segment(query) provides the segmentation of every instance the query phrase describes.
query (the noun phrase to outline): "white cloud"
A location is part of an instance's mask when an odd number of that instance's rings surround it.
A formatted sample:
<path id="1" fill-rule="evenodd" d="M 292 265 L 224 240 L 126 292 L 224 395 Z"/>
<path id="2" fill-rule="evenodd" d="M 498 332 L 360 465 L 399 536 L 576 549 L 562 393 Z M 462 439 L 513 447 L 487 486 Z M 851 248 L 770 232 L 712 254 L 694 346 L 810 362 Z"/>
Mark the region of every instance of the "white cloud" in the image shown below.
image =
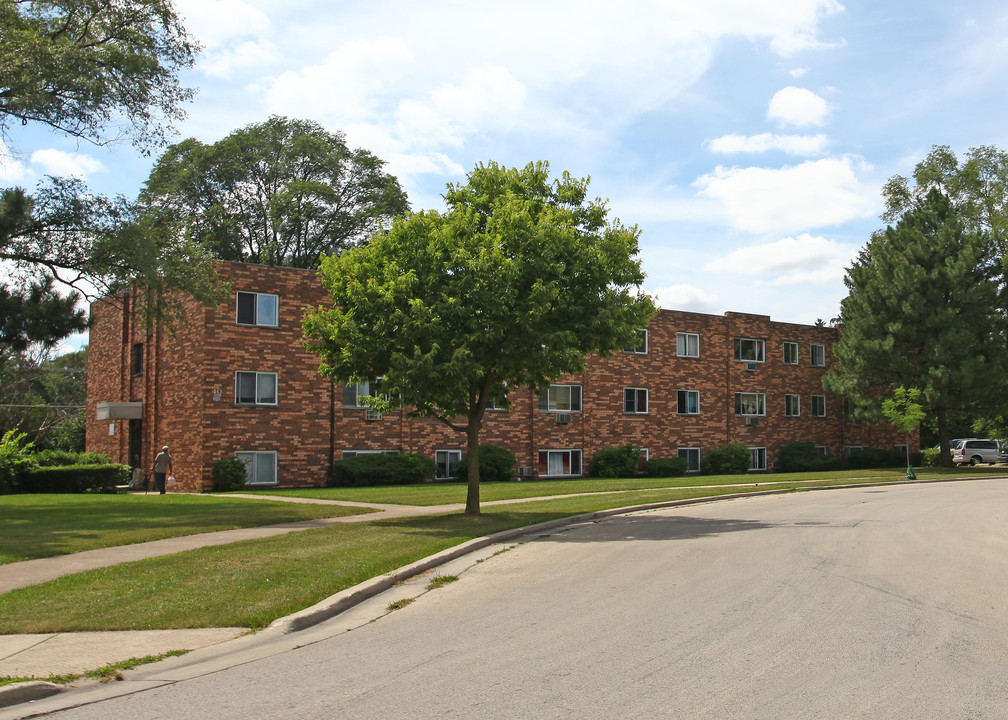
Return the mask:
<path id="1" fill-rule="evenodd" d="M 805 233 L 795 237 L 789 237 L 770 243 L 743 247 L 707 264 L 704 271 L 723 272 L 750 277 L 761 276 L 771 285 L 820 284 L 842 281 L 846 269 L 859 251 L 858 247 L 839 243 L 820 236 L 813 236 Z"/>
<path id="2" fill-rule="evenodd" d="M 54 149 L 46 149 L 33 152 L 30 158 L 31 163 L 42 166 L 44 174 L 56 176 L 69 176 L 86 179 L 89 174 L 106 171 L 104 165 L 98 160 L 87 154 L 72 154 Z"/>
<path id="3" fill-rule="evenodd" d="M 824 154 L 827 141 L 825 134 L 807 135 L 780 135 L 769 133 L 762 133 L 757 135 L 747 136 L 731 134 L 708 140 L 705 145 L 711 152 L 722 154 L 751 153 L 762 153 L 775 150 L 795 155 L 808 156 Z"/>
<path id="4" fill-rule="evenodd" d="M 823 125 L 829 112 L 829 106 L 823 98 L 807 89 L 790 86 L 777 92 L 770 101 L 766 119 L 785 125 L 800 127 L 811 125 L 818 126 Z"/>
<path id="5" fill-rule="evenodd" d="M 30 170 L 17 158 L 12 153 L 5 143 L 0 140 L 0 182 L 20 182 L 29 178 Z"/>
<path id="6" fill-rule="evenodd" d="M 713 313 L 718 312 L 720 305 L 719 298 L 715 295 L 688 284 L 674 284 L 674 285 L 658 289 L 652 292 L 658 306 L 663 308 L 705 313 Z"/>
<path id="7" fill-rule="evenodd" d="M 741 168 L 726 168 L 721 166 L 694 181 L 700 196 L 719 201 L 731 224 L 739 230 L 757 233 L 777 232 L 786 233 L 831 226 L 876 215 L 879 191 L 878 185 L 861 178 L 871 170 L 863 162 L 851 156 L 804 162 L 800 165 L 775 169 L 755 167 Z"/>
<path id="8" fill-rule="evenodd" d="M 226 45 L 235 40 L 252 37 L 266 39 L 274 27 L 265 12 L 242 0 L 175 0 L 175 7 L 183 19 L 186 28 L 207 50 L 214 50 Z"/>

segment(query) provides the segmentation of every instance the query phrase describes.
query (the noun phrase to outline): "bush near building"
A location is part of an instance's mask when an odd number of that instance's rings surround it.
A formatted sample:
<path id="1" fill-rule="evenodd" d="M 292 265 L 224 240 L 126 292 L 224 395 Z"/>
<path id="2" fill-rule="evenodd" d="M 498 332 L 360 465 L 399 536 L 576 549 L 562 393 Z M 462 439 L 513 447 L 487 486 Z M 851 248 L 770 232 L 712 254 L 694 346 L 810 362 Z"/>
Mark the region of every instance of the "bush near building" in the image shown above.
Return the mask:
<path id="1" fill-rule="evenodd" d="M 515 469 L 517 459 L 513 452 L 504 447 L 492 444 L 480 444 L 479 449 L 479 471 L 481 482 L 507 482 L 512 481 L 516 478 Z M 468 460 L 464 458 L 454 465 L 453 474 L 455 480 L 464 481 L 468 480 Z"/>
<path id="2" fill-rule="evenodd" d="M 221 492 L 236 491 L 244 489 L 247 478 L 245 463 L 234 457 L 219 459 L 214 465 L 211 471 L 212 488 L 213 492 Z"/>
<path id="3" fill-rule="evenodd" d="M 751 459 L 749 448 L 741 443 L 734 443 L 729 445 L 713 449 L 702 459 L 701 470 L 703 474 L 742 474 L 747 473 L 750 467 Z"/>
<path id="4" fill-rule="evenodd" d="M 332 465 L 330 476 L 327 482 L 328 487 L 353 487 L 416 484 L 431 480 L 434 475 L 436 466 L 433 460 L 422 456 L 404 453 L 396 454 L 367 453 L 336 461 Z"/>
<path id="5" fill-rule="evenodd" d="M 648 477 L 662 478 L 669 477 L 676 477 L 685 475 L 688 469 L 688 463 L 685 457 L 673 457 L 671 458 L 656 458 L 650 459 L 643 464 L 643 474 Z"/>
<path id="6" fill-rule="evenodd" d="M 640 457 L 640 448 L 630 443 L 619 447 L 612 446 L 603 448 L 595 454 L 589 465 L 589 476 L 593 477 L 614 478 L 628 478 L 635 477 L 638 473 L 638 468 Z"/>
<path id="7" fill-rule="evenodd" d="M 779 462 L 779 472 L 805 472 L 826 471 L 839 469 L 841 464 L 839 458 L 826 454 L 820 453 L 813 442 L 797 442 L 783 446 L 778 453 L 777 458 Z"/>

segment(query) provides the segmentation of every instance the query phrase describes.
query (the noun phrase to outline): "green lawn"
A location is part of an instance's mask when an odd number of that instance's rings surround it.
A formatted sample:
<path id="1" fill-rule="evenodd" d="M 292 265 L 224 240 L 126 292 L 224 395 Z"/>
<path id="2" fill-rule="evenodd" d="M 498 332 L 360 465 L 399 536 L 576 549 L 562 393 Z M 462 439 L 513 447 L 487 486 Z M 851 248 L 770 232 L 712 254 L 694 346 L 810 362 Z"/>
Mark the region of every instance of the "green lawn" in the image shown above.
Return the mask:
<path id="1" fill-rule="evenodd" d="M 106 495 L 102 494 L 52 495 L 0 495 L 0 564 L 87 550 L 218 530 L 266 525 L 308 519 L 365 513 L 366 509 L 334 505 L 310 505 L 198 495 L 170 494 L 162 495 Z"/>

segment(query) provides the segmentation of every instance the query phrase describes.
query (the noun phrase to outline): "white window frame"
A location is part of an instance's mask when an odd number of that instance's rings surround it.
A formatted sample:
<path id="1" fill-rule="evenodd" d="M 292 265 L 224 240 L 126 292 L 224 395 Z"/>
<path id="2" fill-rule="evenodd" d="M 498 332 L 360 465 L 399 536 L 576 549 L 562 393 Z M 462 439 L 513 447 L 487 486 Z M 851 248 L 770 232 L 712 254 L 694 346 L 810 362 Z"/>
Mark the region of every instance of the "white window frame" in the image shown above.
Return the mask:
<path id="1" fill-rule="evenodd" d="M 687 462 L 687 472 L 696 473 L 700 472 L 700 447 L 681 447 L 677 449 L 677 456 L 686 458 Z M 695 456 L 695 469 L 691 458 Z"/>
<path id="2" fill-rule="evenodd" d="M 699 343 L 699 334 L 695 333 L 681 332 L 676 332 L 676 353 L 678 357 L 700 358 Z"/>
<path id="3" fill-rule="evenodd" d="M 828 447 L 820 445 L 815 445 L 815 449 L 819 455 L 825 457 L 828 453 Z"/>
<path id="4" fill-rule="evenodd" d="M 785 396 L 785 417 L 799 417 L 801 413 L 800 408 L 800 395 L 788 393 Z"/>
<path id="5" fill-rule="evenodd" d="M 634 387 L 628 387 L 623 389 L 623 410 L 624 414 L 648 414 L 649 402 L 648 390 L 646 388 Z"/>
<path id="6" fill-rule="evenodd" d="M 734 338 L 734 356 L 736 361 L 743 362 L 754 362 L 761 363 L 765 362 L 765 340 L 761 339 L 747 338 Z M 748 343 L 752 343 L 752 354 L 755 357 L 742 357 L 746 354 L 744 348 Z"/>
<path id="7" fill-rule="evenodd" d="M 453 477 L 453 468 L 462 458 L 462 451 L 459 449 L 443 449 L 435 451 L 435 460 L 436 466 L 435 475 L 435 479 L 449 479 Z M 441 471 L 442 467 L 446 468 L 443 475 Z"/>
<path id="8" fill-rule="evenodd" d="M 757 417 L 766 416 L 765 393 L 753 392 L 736 392 L 734 401 L 735 415 L 742 417 Z M 755 405 L 754 410 L 751 405 Z M 744 396 L 752 396 L 748 398 Z"/>
<path id="9" fill-rule="evenodd" d="M 539 477 L 581 477 L 583 473 L 583 455 L 581 449 L 540 449 L 537 453 L 537 468 Z M 551 473 L 550 469 L 553 457 L 558 459 L 562 470 L 564 464 L 563 457 L 567 457 L 568 472 Z M 574 458 L 576 458 L 578 470 L 574 471 Z M 543 458 L 544 454 L 546 457 L 545 470 L 543 470 Z"/>
<path id="10" fill-rule="evenodd" d="M 236 324 L 246 326 L 277 327 L 279 316 L 279 302 L 278 295 L 274 294 L 243 291 L 236 291 L 235 311 Z M 239 318 L 239 296 L 246 295 L 254 296 L 254 317 L 252 322 L 242 322 Z M 273 322 L 264 322 L 259 319 L 263 314 L 261 309 L 268 303 L 272 305 Z"/>
<path id="11" fill-rule="evenodd" d="M 796 342 L 788 341 L 784 341 L 782 355 L 784 364 L 789 365 L 799 365 L 799 344 Z"/>
<path id="12" fill-rule="evenodd" d="M 648 329 L 642 329 L 638 331 L 642 336 L 643 344 L 633 348 L 625 348 L 624 352 L 632 354 L 648 354 L 649 344 Z"/>
<path id="13" fill-rule="evenodd" d="M 234 456 L 244 464 L 246 473 L 246 486 L 256 486 L 275 485 L 279 484 L 278 475 L 278 453 L 274 451 L 237 451 Z M 260 460 L 267 461 L 271 467 L 272 479 L 260 480 L 257 475 L 261 469 Z"/>
<path id="14" fill-rule="evenodd" d="M 367 380 L 350 383 L 344 383 L 342 401 L 344 408 L 364 408 L 369 407 L 360 403 L 360 397 L 374 397 L 376 392 L 380 392 L 379 387 L 379 381 L 375 380 Z M 353 404 L 347 403 L 347 397 L 349 392 L 353 392 Z M 351 387 L 355 389 L 350 390 Z"/>
<path id="15" fill-rule="evenodd" d="M 750 447 L 750 464 L 749 471 L 765 471 L 767 468 L 766 447 Z"/>
<path id="16" fill-rule="evenodd" d="M 810 363 L 812 367 L 825 367 L 825 344 L 810 343 Z"/>
<path id="17" fill-rule="evenodd" d="M 551 384 L 540 399 L 540 409 L 550 412 L 565 413 L 582 413 L 582 386 L 578 384 Z M 566 393 L 566 403 L 561 395 L 564 389 Z"/>
<path id="18" fill-rule="evenodd" d="M 279 393 L 278 388 L 278 373 L 274 372 L 242 371 L 235 371 L 235 404 L 242 406 L 277 406 Z M 239 379 L 244 375 L 251 375 L 255 376 L 255 401 L 244 401 L 240 399 L 239 389 L 241 380 Z M 267 377 L 272 377 L 273 387 L 273 396 L 272 401 L 267 401 L 261 393 L 262 389 L 260 379 Z"/>
<path id="19" fill-rule="evenodd" d="M 826 399 L 825 395 L 812 395 L 811 414 L 812 417 L 821 418 L 826 417 Z M 821 408 L 817 408 L 817 404 L 821 405 Z"/>
<path id="20" fill-rule="evenodd" d="M 677 390 L 676 398 L 677 400 L 677 414 L 684 415 L 700 415 L 700 395 L 698 390 Z M 696 403 L 696 408 L 695 412 L 689 412 L 689 399 L 691 396 L 695 397 Z M 686 399 L 686 407 L 684 408 L 682 402 L 679 402 L 684 395 Z"/>

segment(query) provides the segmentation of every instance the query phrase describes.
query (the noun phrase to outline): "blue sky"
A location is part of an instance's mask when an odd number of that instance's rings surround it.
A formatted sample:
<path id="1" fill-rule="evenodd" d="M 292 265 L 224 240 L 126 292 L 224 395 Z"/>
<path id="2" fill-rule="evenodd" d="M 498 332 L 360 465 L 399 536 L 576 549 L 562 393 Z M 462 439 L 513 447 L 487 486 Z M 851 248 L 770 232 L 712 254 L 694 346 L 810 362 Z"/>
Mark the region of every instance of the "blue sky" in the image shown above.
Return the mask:
<path id="1" fill-rule="evenodd" d="M 714 313 L 730 310 L 770 315 L 775 320 L 808 323 L 838 315 L 844 269 L 880 223 L 880 186 L 894 174 L 907 174 L 934 144 L 948 144 L 959 154 L 976 145 L 1008 146 L 1008 2 L 914 0 L 627 0 L 623 3 L 557 0 L 411 1 L 403 0 L 175 0 L 189 30 L 206 48 L 185 83 L 200 88 L 176 139 L 192 136 L 209 143 L 272 114 L 311 118 L 382 158 L 404 186 L 414 209 L 439 208 L 446 182 L 459 182 L 477 162 L 492 160 L 512 166 L 545 159 L 554 171 L 592 177 L 592 193 L 609 200 L 613 216 L 640 227 L 645 286 L 663 307 Z M 38 128 L 13 128 L 8 156 L 0 164 L 0 183 L 32 187 L 43 174 L 78 174 L 99 191 L 135 197 L 153 162 L 125 144 L 108 148 L 76 143 Z"/>

